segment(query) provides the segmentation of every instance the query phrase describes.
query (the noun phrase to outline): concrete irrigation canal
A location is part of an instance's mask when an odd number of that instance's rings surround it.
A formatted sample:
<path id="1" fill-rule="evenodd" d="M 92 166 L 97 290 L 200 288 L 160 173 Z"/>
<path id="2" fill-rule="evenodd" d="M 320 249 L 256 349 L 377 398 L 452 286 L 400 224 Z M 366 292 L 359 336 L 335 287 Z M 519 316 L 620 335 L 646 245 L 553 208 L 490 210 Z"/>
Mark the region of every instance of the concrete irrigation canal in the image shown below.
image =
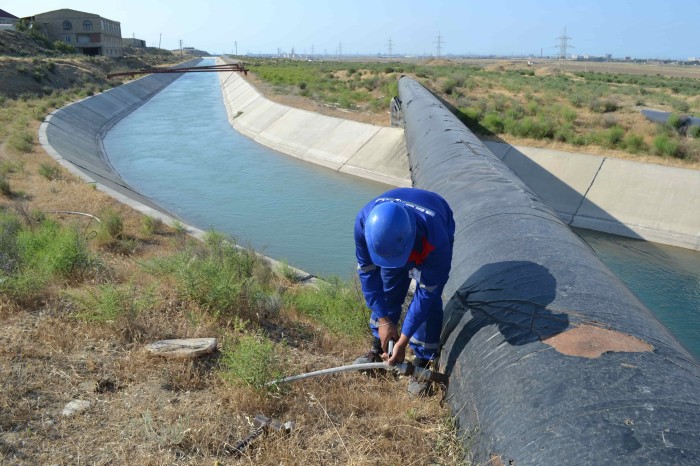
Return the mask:
<path id="1" fill-rule="evenodd" d="M 471 446 L 477 464 L 670 464 L 700 463 L 700 369 L 698 362 L 568 226 L 586 227 L 700 249 L 700 219 L 697 212 L 698 173 L 660 167 L 665 176 L 640 188 L 662 194 L 671 182 L 675 194 L 658 195 L 653 202 L 668 202 L 674 209 L 639 203 L 623 206 L 620 183 L 631 174 L 654 180 L 645 166 L 619 172 L 619 162 L 585 157 L 567 163 L 543 153 L 525 157 L 522 150 L 492 145 L 498 157 L 461 124 L 438 99 L 416 82 L 405 77 L 399 81 L 400 105 L 395 119 L 404 122 L 404 129 L 379 127 L 325 117 L 277 105 L 261 97 L 240 75 L 223 73 L 220 81 L 229 122 L 244 135 L 274 149 L 330 169 L 392 185 L 409 185 L 438 192 L 451 203 L 457 224 L 451 277 L 445 289 L 446 312 L 440 370 L 450 376 L 447 398 L 461 427 L 477 441 Z M 176 74 L 150 75 L 54 112 L 42 126 L 41 141 L 50 153 L 80 175 L 143 212 L 166 216 L 173 208 L 163 209 L 161 201 L 143 194 L 145 188 L 126 183 L 110 164 L 101 141 L 113 126 L 178 78 Z M 678 207 L 674 195 L 690 198 L 691 206 Z M 541 169 L 561 164 L 559 172 Z M 383 189 L 384 183 L 366 189 Z"/>

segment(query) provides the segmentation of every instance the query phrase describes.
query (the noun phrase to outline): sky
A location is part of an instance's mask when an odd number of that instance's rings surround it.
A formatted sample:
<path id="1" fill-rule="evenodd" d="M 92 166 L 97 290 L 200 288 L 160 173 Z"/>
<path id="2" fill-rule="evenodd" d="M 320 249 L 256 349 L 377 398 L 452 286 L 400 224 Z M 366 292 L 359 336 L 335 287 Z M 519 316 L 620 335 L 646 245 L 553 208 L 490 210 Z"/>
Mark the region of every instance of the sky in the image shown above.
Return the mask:
<path id="1" fill-rule="evenodd" d="M 287 0 L 198 0 L 114 0 L 110 2 L 96 2 L 92 0 L 2 0 L 0 8 L 19 17 L 65 8 L 93 13 L 120 22 L 123 36 L 144 39 L 149 46 L 178 49 L 182 40 L 183 47 L 194 47 L 214 54 L 229 53 L 247 54 L 289 52 L 335 55 L 388 54 L 390 42 L 393 55 L 436 55 L 439 42 L 441 55 L 558 55 L 561 36 L 566 32 L 569 54 L 600 56 L 610 53 L 615 57 L 682 59 L 700 56 L 698 29 L 700 25 L 700 0 L 694 0 L 518 0 Z"/>

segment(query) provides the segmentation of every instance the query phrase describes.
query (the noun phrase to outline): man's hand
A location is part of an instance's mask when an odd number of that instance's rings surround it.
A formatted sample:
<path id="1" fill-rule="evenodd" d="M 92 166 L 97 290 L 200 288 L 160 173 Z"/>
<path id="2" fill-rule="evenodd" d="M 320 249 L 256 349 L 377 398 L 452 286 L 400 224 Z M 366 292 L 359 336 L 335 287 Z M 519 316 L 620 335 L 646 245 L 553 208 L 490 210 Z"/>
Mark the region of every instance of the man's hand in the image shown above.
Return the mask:
<path id="1" fill-rule="evenodd" d="M 380 339 L 382 348 L 385 354 L 387 353 L 388 349 L 388 343 L 391 338 L 395 341 L 399 340 L 398 332 L 396 326 L 392 321 L 387 318 L 379 318 L 378 330 L 378 334 Z"/>
<path id="2" fill-rule="evenodd" d="M 394 344 L 393 351 L 390 358 L 387 352 L 382 355 L 382 359 L 392 366 L 399 363 L 403 362 L 405 358 L 405 354 L 409 339 L 406 335 L 402 334 L 398 341 Z"/>

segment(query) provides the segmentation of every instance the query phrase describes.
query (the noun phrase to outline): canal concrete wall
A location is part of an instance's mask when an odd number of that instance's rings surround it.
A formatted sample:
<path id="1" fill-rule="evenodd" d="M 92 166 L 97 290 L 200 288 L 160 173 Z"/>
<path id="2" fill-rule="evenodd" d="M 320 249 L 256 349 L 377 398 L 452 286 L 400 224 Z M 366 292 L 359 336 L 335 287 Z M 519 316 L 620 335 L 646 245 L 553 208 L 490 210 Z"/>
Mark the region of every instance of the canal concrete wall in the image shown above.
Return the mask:
<path id="1" fill-rule="evenodd" d="M 160 217 L 167 213 L 159 206 L 127 184 L 111 166 L 103 147 L 103 137 L 115 124 L 149 100 L 159 92 L 181 76 L 178 72 L 149 75 L 63 107 L 49 114 L 40 127 L 39 140 L 46 152 L 69 171 L 121 201 L 149 215 Z M 202 59 L 194 59 L 177 66 L 184 67 L 196 65 Z"/>
<path id="2" fill-rule="evenodd" d="M 378 126 L 326 116 L 276 103 L 265 98 L 249 83 L 236 72 L 219 74 L 225 104 L 231 125 L 238 131 L 259 143 L 282 153 L 341 172 L 396 186 L 410 186 L 410 177 L 403 129 Z"/>
<path id="3" fill-rule="evenodd" d="M 584 228 L 686 248 L 700 250 L 700 171 L 677 168 L 593 155 L 515 146 L 496 142 L 484 142 L 486 146 L 490 149 L 557 213 L 560 218 L 570 226 Z"/>
<path id="4" fill-rule="evenodd" d="M 403 77 L 398 84 L 414 186 L 439 193 L 452 205 L 456 225 L 452 269 L 444 293 L 447 298 L 439 368 L 449 375 L 447 398 L 477 464 L 700 464 L 700 403 L 700 365 L 634 295 L 597 257 L 591 248 L 570 229 L 547 204 L 428 91 L 415 81 Z M 602 169 L 591 159 L 575 169 L 587 170 L 589 180 Z M 586 192 L 585 182 L 578 188 Z"/>

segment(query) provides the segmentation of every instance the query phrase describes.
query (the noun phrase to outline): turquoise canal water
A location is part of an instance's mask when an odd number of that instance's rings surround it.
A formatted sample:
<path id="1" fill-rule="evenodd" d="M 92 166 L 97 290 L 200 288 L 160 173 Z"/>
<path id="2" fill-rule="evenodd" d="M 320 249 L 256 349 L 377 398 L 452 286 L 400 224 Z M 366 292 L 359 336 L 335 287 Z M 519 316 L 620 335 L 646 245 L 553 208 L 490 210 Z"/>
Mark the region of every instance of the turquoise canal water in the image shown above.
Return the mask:
<path id="1" fill-rule="evenodd" d="M 355 214 L 366 201 L 391 187 L 338 173 L 269 150 L 234 131 L 228 122 L 216 73 L 199 73 L 184 75 L 114 127 L 106 136 L 105 147 L 112 164 L 127 182 L 184 221 L 200 228 L 223 232 L 267 255 L 320 276 L 336 275 L 346 279 L 354 275 L 355 263 L 352 233 Z M 700 253 L 583 230 L 579 232 L 609 268 L 621 278 L 696 357 L 700 359 Z"/>

